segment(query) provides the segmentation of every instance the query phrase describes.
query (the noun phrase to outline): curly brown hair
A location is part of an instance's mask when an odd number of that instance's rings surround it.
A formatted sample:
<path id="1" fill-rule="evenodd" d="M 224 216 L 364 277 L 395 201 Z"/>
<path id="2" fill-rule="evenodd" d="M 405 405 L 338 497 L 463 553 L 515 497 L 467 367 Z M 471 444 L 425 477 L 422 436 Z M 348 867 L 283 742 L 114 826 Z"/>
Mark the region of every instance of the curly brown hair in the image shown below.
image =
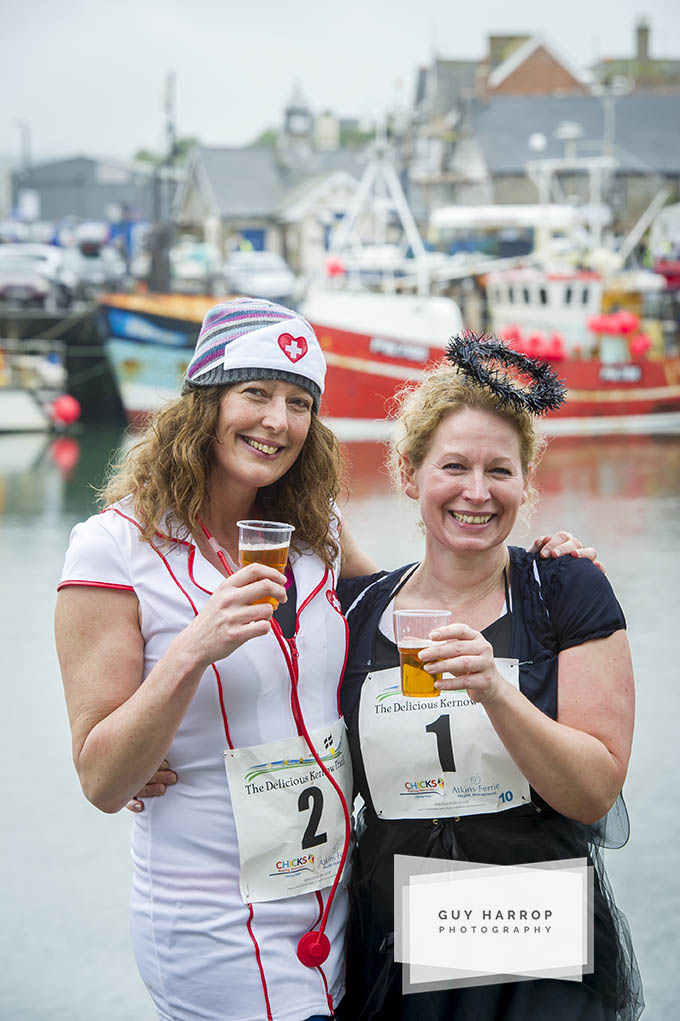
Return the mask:
<path id="1" fill-rule="evenodd" d="M 213 463 L 213 445 L 221 400 L 226 390 L 226 386 L 206 386 L 194 389 L 155 412 L 140 440 L 131 447 L 121 462 L 110 466 L 105 483 L 98 493 L 99 504 L 105 507 L 130 495 L 143 528 L 141 538 L 150 541 L 163 521 L 164 532 L 174 539 L 186 538 L 200 530 L 199 515 L 209 500 L 208 485 Z M 294 525 L 292 548 L 299 552 L 303 546 L 310 548 L 330 568 L 338 557 L 339 545 L 333 535 L 333 505 L 342 484 L 342 462 L 337 437 L 312 413 L 310 427 L 302 449 L 296 461 L 280 479 L 258 491 L 258 514 L 269 520 L 282 520 Z"/>

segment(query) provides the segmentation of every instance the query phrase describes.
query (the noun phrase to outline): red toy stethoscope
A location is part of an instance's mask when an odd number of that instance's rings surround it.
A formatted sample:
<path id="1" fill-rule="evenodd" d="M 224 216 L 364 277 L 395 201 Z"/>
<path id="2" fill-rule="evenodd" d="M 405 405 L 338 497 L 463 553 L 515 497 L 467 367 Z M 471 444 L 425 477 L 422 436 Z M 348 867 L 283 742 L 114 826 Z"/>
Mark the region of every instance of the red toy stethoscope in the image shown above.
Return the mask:
<path id="1" fill-rule="evenodd" d="M 347 859 L 351 837 L 351 823 L 348 805 L 341 788 L 326 767 L 313 743 L 304 720 L 298 694 L 298 652 L 294 638 L 288 639 L 284 636 L 279 624 L 272 619 L 272 629 L 280 647 L 288 668 L 291 681 L 293 713 L 296 724 L 317 764 L 336 792 L 340 800 L 345 822 L 345 834 L 342 854 L 318 928 L 306 932 L 300 939 L 297 946 L 297 956 L 301 963 L 309 968 L 321 966 L 330 955 L 330 942 L 325 933 L 328 918 Z M 209 545 L 229 575 L 233 574 L 238 568 L 228 556 L 203 523 L 198 521 Z"/>

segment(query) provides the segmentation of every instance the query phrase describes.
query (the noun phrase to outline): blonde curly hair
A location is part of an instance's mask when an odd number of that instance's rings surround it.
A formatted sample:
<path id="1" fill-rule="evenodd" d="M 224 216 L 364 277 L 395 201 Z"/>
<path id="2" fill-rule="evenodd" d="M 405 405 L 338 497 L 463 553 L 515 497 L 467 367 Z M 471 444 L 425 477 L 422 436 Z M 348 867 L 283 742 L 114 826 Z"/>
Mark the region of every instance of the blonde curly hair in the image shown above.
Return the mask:
<path id="1" fill-rule="evenodd" d="M 163 521 L 163 530 L 173 539 L 181 539 L 200 531 L 199 514 L 209 501 L 208 485 L 213 463 L 213 445 L 221 400 L 227 388 L 223 385 L 197 388 L 163 406 L 152 417 L 142 437 L 127 453 L 121 462 L 110 466 L 104 484 L 98 492 L 100 506 L 107 506 L 129 496 L 142 526 L 142 539 L 150 541 Z M 295 526 L 291 547 L 298 551 L 304 546 L 310 548 L 328 567 L 332 567 L 338 555 L 339 545 L 333 535 L 333 505 L 342 485 L 342 463 L 337 437 L 312 413 L 309 431 L 297 460 L 281 478 L 258 492 L 258 512 L 264 519 L 285 521 Z"/>
<path id="2" fill-rule="evenodd" d="M 401 489 L 401 472 L 403 461 L 407 460 L 413 468 L 419 468 L 424 460 L 436 430 L 444 419 L 466 408 L 484 411 L 498 416 L 509 423 L 518 435 L 521 465 L 524 478 L 529 481 L 528 496 L 524 507 L 528 511 L 534 505 L 538 495 L 532 478 L 546 445 L 546 440 L 537 429 L 535 419 L 529 412 L 508 406 L 499 407 L 497 395 L 484 387 L 467 383 L 456 367 L 444 363 L 428 373 L 417 387 L 408 384 L 395 395 L 392 411 L 396 424 L 388 455 L 388 465 L 394 486 Z"/>

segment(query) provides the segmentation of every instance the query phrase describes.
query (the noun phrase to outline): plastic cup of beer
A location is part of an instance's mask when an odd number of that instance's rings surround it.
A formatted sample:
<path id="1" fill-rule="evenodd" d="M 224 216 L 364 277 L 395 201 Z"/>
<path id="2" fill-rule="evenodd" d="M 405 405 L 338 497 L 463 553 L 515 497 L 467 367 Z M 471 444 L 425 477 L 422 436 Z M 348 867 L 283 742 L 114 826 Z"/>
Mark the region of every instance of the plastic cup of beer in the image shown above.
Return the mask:
<path id="1" fill-rule="evenodd" d="M 413 697 L 435 697 L 441 694 L 440 690 L 434 687 L 435 681 L 441 681 L 442 674 L 430 674 L 424 669 L 424 665 L 418 657 L 420 651 L 436 643 L 429 637 L 431 632 L 450 623 L 452 615 L 449 611 L 420 609 L 394 611 L 394 631 L 400 659 L 402 695 Z"/>
<path id="2" fill-rule="evenodd" d="M 239 533 L 239 565 L 243 567 L 253 563 L 258 563 L 275 568 L 283 574 L 286 568 L 291 536 L 295 526 L 284 523 L 259 520 L 242 520 L 237 522 Z M 279 602 L 272 597 L 255 601 L 259 603 L 270 603 L 276 608 Z"/>

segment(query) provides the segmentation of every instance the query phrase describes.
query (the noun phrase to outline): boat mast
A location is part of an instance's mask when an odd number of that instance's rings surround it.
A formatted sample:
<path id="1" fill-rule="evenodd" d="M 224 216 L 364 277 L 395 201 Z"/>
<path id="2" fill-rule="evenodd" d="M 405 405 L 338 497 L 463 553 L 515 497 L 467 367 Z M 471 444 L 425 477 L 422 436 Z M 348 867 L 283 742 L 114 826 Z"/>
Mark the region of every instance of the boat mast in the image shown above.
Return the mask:
<path id="1" fill-rule="evenodd" d="M 328 252 L 328 258 L 339 257 L 354 243 L 364 245 L 356 229 L 361 217 L 368 211 L 375 212 L 381 203 L 391 202 L 398 218 L 407 242 L 413 254 L 417 276 L 417 291 L 422 295 L 429 293 L 429 278 L 426 261 L 426 250 L 396 171 L 391 153 L 382 130 L 373 145 L 372 154 L 345 214 L 335 231 Z"/>
<path id="2" fill-rule="evenodd" d="M 549 232 L 547 206 L 551 202 L 554 183 L 559 172 L 584 172 L 588 175 L 590 205 L 586 219 L 587 223 L 589 248 L 593 249 L 601 247 L 602 241 L 604 180 L 608 174 L 614 174 L 619 162 L 612 156 L 581 157 L 572 156 L 560 158 L 533 160 L 526 164 L 527 174 L 537 187 L 540 206 L 547 210 L 540 234 L 540 240 L 535 246 L 538 251 L 549 248 Z"/>
<path id="3" fill-rule="evenodd" d="M 602 227 L 606 221 L 604 213 L 608 208 L 604 202 L 605 182 L 615 174 L 620 165 L 619 159 L 613 154 L 598 156 L 580 157 L 569 155 L 562 158 L 533 160 L 526 164 L 527 174 L 536 186 L 539 194 L 539 202 L 545 210 L 552 197 L 553 188 L 560 172 L 585 172 L 589 180 L 589 205 L 586 218 L 588 246 L 591 252 L 602 247 Z M 671 190 L 664 177 L 640 160 L 635 160 L 643 175 L 656 184 L 658 190 L 650 202 L 616 250 L 620 265 L 624 266 L 626 261 L 671 194 Z M 536 249 L 540 251 L 548 246 L 549 231 L 546 213 Z M 606 147 L 610 152 L 614 145 L 609 142 Z"/>
<path id="4" fill-rule="evenodd" d="M 172 240 L 172 225 L 170 215 L 168 191 L 168 181 L 171 177 L 171 169 L 175 160 L 177 149 L 175 122 L 175 72 L 168 72 L 166 78 L 165 101 L 166 125 L 166 151 L 164 156 L 154 167 L 152 184 L 153 194 L 153 223 L 151 228 L 149 241 L 150 251 L 150 268 L 148 281 L 149 291 L 157 293 L 169 293 L 171 289 L 170 258 L 170 248 Z"/>

